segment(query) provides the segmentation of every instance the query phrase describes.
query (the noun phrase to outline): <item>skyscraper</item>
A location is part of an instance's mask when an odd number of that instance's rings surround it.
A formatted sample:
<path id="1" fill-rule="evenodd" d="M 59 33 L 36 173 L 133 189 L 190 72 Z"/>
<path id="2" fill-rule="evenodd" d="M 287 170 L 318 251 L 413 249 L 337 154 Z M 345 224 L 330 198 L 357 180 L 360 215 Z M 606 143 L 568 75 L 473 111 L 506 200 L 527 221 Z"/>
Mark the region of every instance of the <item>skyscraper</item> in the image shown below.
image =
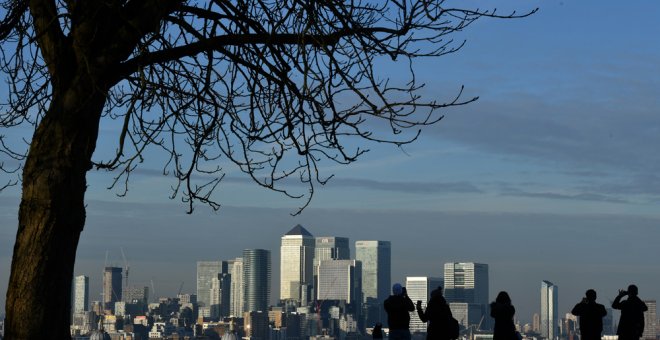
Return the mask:
<path id="1" fill-rule="evenodd" d="M 302 225 L 297 225 L 281 238 L 281 250 L 280 281 L 280 300 L 289 303 L 299 306 L 305 305 L 310 301 L 302 301 L 309 296 L 313 285 L 313 266 L 315 239 Z"/>
<path id="2" fill-rule="evenodd" d="M 89 305 L 89 277 L 84 275 L 74 277 L 74 296 L 73 313 L 80 313 L 88 311 Z"/>
<path id="3" fill-rule="evenodd" d="M 489 281 L 488 264 L 469 262 L 452 262 L 444 264 L 444 295 L 451 308 L 453 313 L 460 314 L 461 318 L 456 317 L 465 327 L 472 325 L 478 326 L 482 329 L 490 329 L 491 319 L 488 314 L 489 294 Z"/>
<path id="4" fill-rule="evenodd" d="M 558 328 L 559 324 L 558 313 L 558 287 L 549 281 L 543 280 L 541 287 L 541 337 L 546 339 L 553 340 L 557 339 L 559 336 Z"/>
<path id="5" fill-rule="evenodd" d="M 212 279 L 211 284 L 210 297 L 211 295 L 210 312 L 212 318 L 217 319 L 223 317 L 229 316 L 230 308 L 231 275 L 227 273 L 219 273 L 216 277 Z"/>
<path id="6" fill-rule="evenodd" d="M 104 309 L 114 310 L 114 303 L 122 300 L 122 268 L 118 267 L 105 267 L 104 271 L 103 284 L 103 295 Z"/>
<path id="7" fill-rule="evenodd" d="M 244 298 L 244 312 L 260 311 L 267 312 L 269 307 L 270 297 L 271 271 L 271 260 L 270 251 L 263 249 L 247 249 L 243 251 L 243 276 Z"/>
<path id="8" fill-rule="evenodd" d="M 432 291 L 443 284 L 443 279 L 435 277 L 407 277 L 405 285 L 408 295 L 414 304 L 418 300 L 422 301 L 422 308 L 426 308 L 426 304 L 429 300 Z M 416 311 L 410 312 L 411 316 L 410 321 L 410 329 L 411 333 L 418 332 L 426 332 L 427 326 L 419 318 Z"/>
<path id="9" fill-rule="evenodd" d="M 354 260 L 325 260 L 320 262 L 317 273 L 319 286 L 317 300 L 339 300 L 351 304 L 361 304 L 362 299 L 361 294 L 361 274 L 362 270 L 360 261 Z"/>
<path id="10" fill-rule="evenodd" d="M 314 287 L 313 295 L 315 299 L 318 295 L 318 267 L 321 261 L 328 260 L 346 260 L 350 259 L 349 239 L 344 237 L 338 237 L 330 236 L 328 237 L 315 237 L 315 243 L 313 265 L 313 289 Z"/>
<path id="11" fill-rule="evenodd" d="M 467 262 L 463 263 L 459 262 L 444 264 L 444 294 L 447 302 L 457 302 L 486 305 L 489 304 L 489 284 L 488 265 L 479 263 Z"/>
<path id="12" fill-rule="evenodd" d="M 239 317 L 243 316 L 244 308 L 244 297 L 243 274 L 243 258 L 239 257 L 229 262 L 230 268 L 231 281 L 230 298 L 230 316 Z"/>
<path id="13" fill-rule="evenodd" d="M 355 259 L 362 263 L 362 280 L 363 302 L 369 302 L 370 299 L 376 303 L 381 304 L 389 296 L 391 287 L 391 245 L 389 241 L 377 241 L 358 241 L 355 243 L 356 251 Z"/>
<path id="14" fill-rule="evenodd" d="M 350 259 L 349 239 L 345 237 L 337 237 L 332 236 L 328 237 L 315 237 L 314 259 L 313 262 L 315 267 L 318 266 L 321 261 L 326 260 L 346 260 Z"/>
<path id="15" fill-rule="evenodd" d="M 655 340 L 657 335 L 657 323 L 658 321 L 656 311 L 657 313 L 657 305 L 656 300 L 644 300 L 644 303 L 647 305 L 648 309 L 644 314 L 645 325 L 644 330 L 642 337 L 643 340 Z"/>
<path id="16" fill-rule="evenodd" d="M 211 307 L 211 295 L 212 281 L 215 277 L 217 279 L 219 273 L 222 273 L 223 265 L 222 261 L 197 261 L 197 299 L 200 306 Z"/>
<path id="17" fill-rule="evenodd" d="M 354 258 L 362 263 L 362 290 L 363 306 L 364 310 L 362 314 L 364 325 L 370 327 L 386 318 L 382 304 L 389 295 L 391 287 L 391 245 L 389 241 L 365 240 L 355 242 L 356 253 Z"/>

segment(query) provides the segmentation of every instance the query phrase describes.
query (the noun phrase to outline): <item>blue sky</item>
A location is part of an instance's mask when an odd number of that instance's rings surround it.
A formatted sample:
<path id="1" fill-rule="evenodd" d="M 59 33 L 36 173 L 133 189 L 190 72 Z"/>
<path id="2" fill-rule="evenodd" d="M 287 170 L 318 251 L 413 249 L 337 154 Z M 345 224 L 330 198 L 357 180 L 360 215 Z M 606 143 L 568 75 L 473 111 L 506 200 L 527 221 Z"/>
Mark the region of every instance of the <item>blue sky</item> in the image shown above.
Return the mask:
<path id="1" fill-rule="evenodd" d="M 107 250 L 110 263 L 122 265 L 120 246 L 124 249 L 131 265 L 131 284 L 148 284 L 153 278 L 157 295 L 174 295 L 183 281 L 183 291 L 195 293 L 195 260 L 236 258 L 244 248 L 265 248 L 273 251 L 273 280 L 279 277 L 279 238 L 294 225 L 300 223 L 316 236 L 344 236 L 352 239 L 379 239 L 393 241 L 393 281 L 403 281 L 406 276 L 439 276 L 445 261 L 476 261 L 490 264 L 492 298 L 500 289 L 509 291 L 521 319 L 529 321 L 538 308 L 541 279 L 554 282 L 560 289 L 560 314 L 566 313 L 588 288 L 596 288 L 603 303 L 632 281 L 639 285 L 641 298 L 660 299 L 660 267 L 658 263 L 660 232 L 660 101 L 660 21 L 660 3 L 653 1 L 496 1 L 503 12 L 515 7 L 521 11 L 539 7 L 539 13 L 522 20 L 480 20 L 456 38 L 468 40 L 461 52 L 438 59 L 422 60 L 415 65 L 426 96 L 448 100 L 464 84 L 467 96 L 480 96 L 476 103 L 446 111 L 443 121 L 424 130 L 418 142 L 401 148 L 370 144 L 371 151 L 353 166 L 324 165 L 323 173 L 336 175 L 326 187 L 318 187 L 310 207 L 297 217 L 289 216 L 301 202 L 268 192 L 231 172 L 215 196 L 224 205 L 218 213 L 200 206 L 193 215 L 185 215 L 185 205 L 167 198 L 172 181 L 159 175 L 158 167 L 149 165 L 134 177 L 127 197 L 120 199 L 106 189 L 112 177 L 105 173 L 89 174 L 88 222 L 79 246 L 76 273 L 90 275 L 93 294 L 98 294 L 99 281 Z M 6 190 L 0 198 L 0 292 L 6 289 L 18 207 L 17 190 Z M 106 127 L 101 134 L 101 144 L 114 132 Z M 471 1 L 483 7 L 493 7 L 494 1 Z M 290 182 L 292 190 L 306 189 Z"/>

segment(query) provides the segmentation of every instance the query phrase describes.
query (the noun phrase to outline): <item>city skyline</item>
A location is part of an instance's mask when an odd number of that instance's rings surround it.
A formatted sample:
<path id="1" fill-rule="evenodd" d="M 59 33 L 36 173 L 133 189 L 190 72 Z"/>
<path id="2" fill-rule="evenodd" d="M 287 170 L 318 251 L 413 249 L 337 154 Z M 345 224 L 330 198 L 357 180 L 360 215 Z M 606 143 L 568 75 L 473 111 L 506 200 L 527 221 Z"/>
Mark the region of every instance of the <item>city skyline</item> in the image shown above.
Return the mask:
<path id="1" fill-rule="evenodd" d="M 658 104 L 660 51 L 651 33 L 660 30 L 660 3 L 599 1 L 531 1 L 523 3 L 506 0 L 498 3 L 498 11 L 540 9 L 537 14 L 522 20 L 481 20 L 455 38 L 468 40 L 461 52 L 431 61 L 422 60 L 416 66 L 424 94 L 443 100 L 452 98 L 465 85 L 464 96 L 480 96 L 477 102 L 449 111 L 438 125 L 424 129 L 416 143 L 402 147 L 366 144 L 370 152 L 347 168 L 321 162 L 324 175 L 336 175 L 324 186 L 317 185 L 312 202 L 299 216 L 290 216 L 304 203 L 258 188 L 237 171 L 230 171 L 219 187 L 217 198 L 223 205 L 218 213 L 199 205 L 193 215 L 187 215 L 185 203 L 168 199 L 172 182 L 157 164 L 159 154 L 148 154 L 143 167 L 133 173 L 126 197 L 120 198 L 106 190 L 113 178 L 112 173 L 90 172 L 86 194 L 87 220 L 78 248 L 75 274 L 90 276 L 90 300 L 99 300 L 105 252 L 110 251 L 112 265 L 123 267 L 119 249 L 123 246 L 131 263 L 131 283 L 150 287 L 153 279 L 156 295 L 175 295 L 184 280 L 184 292 L 194 292 L 196 260 L 236 258 L 247 248 L 269 249 L 273 256 L 272 280 L 279 283 L 279 244 L 282 233 L 299 223 L 316 235 L 335 235 L 357 240 L 392 240 L 392 282 L 402 282 L 406 276 L 441 276 L 444 262 L 488 262 L 490 270 L 490 297 L 503 289 L 510 293 L 519 318 L 528 319 L 539 309 L 538 282 L 547 279 L 561 287 L 560 312 L 564 312 L 581 299 L 586 289 L 596 288 L 600 302 L 607 306 L 618 290 L 637 283 L 642 299 L 660 298 L 660 277 L 656 261 L 660 228 L 660 156 L 655 149 L 660 144 Z M 20 187 L 8 187 L 0 197 L 0 306 L 3 310 L 17 222 Z M 113 126 L 105 126 L 100 132 L 98 151 L 115 151 Z M 19 128 L 2 134 L 20 141 L 32 132 Z M 381 61 L 394 78 L 400 70 L 388 61 Z M 298 184 L 286 182 L 288 188 L 307 190 Z M 16 164 L 3 155 L 7 167 Z M 481 7 L 492 6 L 478 0 Z"/>
<path id="2" fill-rule="evenodd" d="M 489 264 L 463 261 L 453 261 L 437 264 L 442 270 L 432 274 L 438 277 L 444 277 L 441 275 L 447 275 L 449 267 L 460 267 L 460 271 L 468 273 L 478 273 L 469 275 L 473 275 L 484 276 L 482 275 L 490 276 L 488 268 L 489 268 Z M 513 304 L 517 306 L 517 313 L 515 318 L 525 323 L 531 323 L 533 314 L 542 312 L 540 304 L 536 304 L 536 307 L 532 307 L 529 313 L 525 307 L 521 308 L 520 306 L 515 299 Z M 575 300 L 565 301 L 559 300 L 561 301 L 559 309 L 554 311 L 559 315 L 562 315 L 566 312 L 570 311 L 571 306 L 578 301 L 582 295 Z M 355 248 L 358 243 L 360 244 L 377 242 L 381 244 L 385 243 L 386 244 L 390 242 L 386 241 L 376 241 L 352 240 L 348 237 L 345 238 L 349 240 L 351 254 L 352 253 L 357 254 Z M 224 268 L 228 263 L 231 269 L 231 267 L 238 259 L 226 261 L 222 260 L 214 261 L 196 261 L 198 266 L 200 262 L 205 263 L 216 263 L 218 268 Z M 520 299 L 538 299 L 538 289 L 536 292 L 536 297 L 530 296 L 526 297 L 522 296 L 518 296 L 517 292 L 509 290 L 509 292 L 514 298 L 517 297 Z M 601 293 L 599 295 L 599 301 L 609 307 L 608 296 Z M 271 293 L 270 305 L 276 305 L 279 301 L 279 297 Z M 275 292 L 279 291 L 278 287 L 275 282 L 271 282 L 270 292 Z M 153 296 L 154 299 L 167 296 L 176 296 L 176 292 L 169 294 L 158 294 L 158 296 Z M 398 282 L 403 284 L 408 277 L 406 276 L 397 280 L 393 278 L 391 283 Z M 499 290 L 490 288 L 489 295 L 494 296 Z M 655 296 L 641 294 L 644 299 L 654 299 Z M 443 286 L 447 288 L 447 277 L 445 277 L 442 282 Z M 553 287 L 555 287 L 555 293 L 557 286 L 546 280 L 543 280 L 544 284 L 546 282 Z M 245 249 L 242 254 L 244 255 L 245 251 L 249 251 L 252 249 Z M 266 251 L 270 253 L 273 252 L 265 249 L 259 251 Z M 467 308 L 471 308 L 474 306 L 467 306 Z M 488 282 L 492 281 L 488 277 Z M 473 269 L 470 265 L 474 265 Z M 275 281 L 274 277 L 271 281 Z M 484 294 L 476 294 L 480 296 Z M 90 299 L 90 301 L 94 301 L 94 299 Z M 91 282 L 95 281 L 92 278 Z M 275 270 L 273 267 L 271 271 Z M 392 288 L 389 286 L 388 290 Z M 183 293 L 187 292 L 185 289 Z"/>

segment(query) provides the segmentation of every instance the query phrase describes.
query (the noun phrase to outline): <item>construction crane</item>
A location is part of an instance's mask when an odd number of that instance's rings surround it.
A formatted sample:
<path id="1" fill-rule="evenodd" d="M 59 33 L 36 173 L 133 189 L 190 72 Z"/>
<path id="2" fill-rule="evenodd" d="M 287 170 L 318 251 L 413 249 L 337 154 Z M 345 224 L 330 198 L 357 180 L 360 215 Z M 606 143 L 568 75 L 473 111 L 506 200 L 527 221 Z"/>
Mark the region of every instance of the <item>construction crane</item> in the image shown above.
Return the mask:
<path id="1" fill-rule="evenodd" d="M 182 281 L 179 288 L 177 296 L 181 295 L 182 289 L 184 285 L 184 281 Z"/>

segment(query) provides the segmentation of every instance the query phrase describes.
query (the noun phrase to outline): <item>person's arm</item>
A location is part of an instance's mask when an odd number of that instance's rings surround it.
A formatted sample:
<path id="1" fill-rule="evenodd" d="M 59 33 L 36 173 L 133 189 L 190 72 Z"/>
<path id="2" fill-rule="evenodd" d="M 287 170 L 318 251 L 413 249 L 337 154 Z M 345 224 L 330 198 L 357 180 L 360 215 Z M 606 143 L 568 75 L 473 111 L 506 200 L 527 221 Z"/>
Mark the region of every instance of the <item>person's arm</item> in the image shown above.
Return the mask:
<path id="1" fill-rule="evenodd" d="M 644 312 L 648 311 L 648 307 L 647 306 L 644 302 L 640 300 L 641 302 L 642 307 L 642 311 Z"/>
<path id="2" fill-rule="evenodd" d="M 584 305 L 581 301 L 581 303 L 576 304 L 572 310 L 571 309 L 571 314 L 576 315 L 574 316 L 579 316 L 581 315 L 583 310 L 583 305 Z"/>
<path id="3" fill-rule="evenodd" d="M 614 300 L 612 304 L 612 308 L 621 310 L 622 305 L 620 299 L 628 293 L 622 290 L 619 290 L 619 293 Z"/>
<path id="4" fill-rule="evenodd" d="M 408 311 L 415 311 L 415 306 L 411 299 L 406 295 L 404 297 L 405 305 Z"/>
<path id="5" fill-rule="evenodd" d="M 428 318 L 425 311 L 423 310 L 421 305 L 421 301 L 418 301 L 416 307 L 417 312 L 418 316 L 422 322 L 427 322 L 428 320 Z M 427 309 L 428 311 L 428 307 L 427 305 Z"/>

